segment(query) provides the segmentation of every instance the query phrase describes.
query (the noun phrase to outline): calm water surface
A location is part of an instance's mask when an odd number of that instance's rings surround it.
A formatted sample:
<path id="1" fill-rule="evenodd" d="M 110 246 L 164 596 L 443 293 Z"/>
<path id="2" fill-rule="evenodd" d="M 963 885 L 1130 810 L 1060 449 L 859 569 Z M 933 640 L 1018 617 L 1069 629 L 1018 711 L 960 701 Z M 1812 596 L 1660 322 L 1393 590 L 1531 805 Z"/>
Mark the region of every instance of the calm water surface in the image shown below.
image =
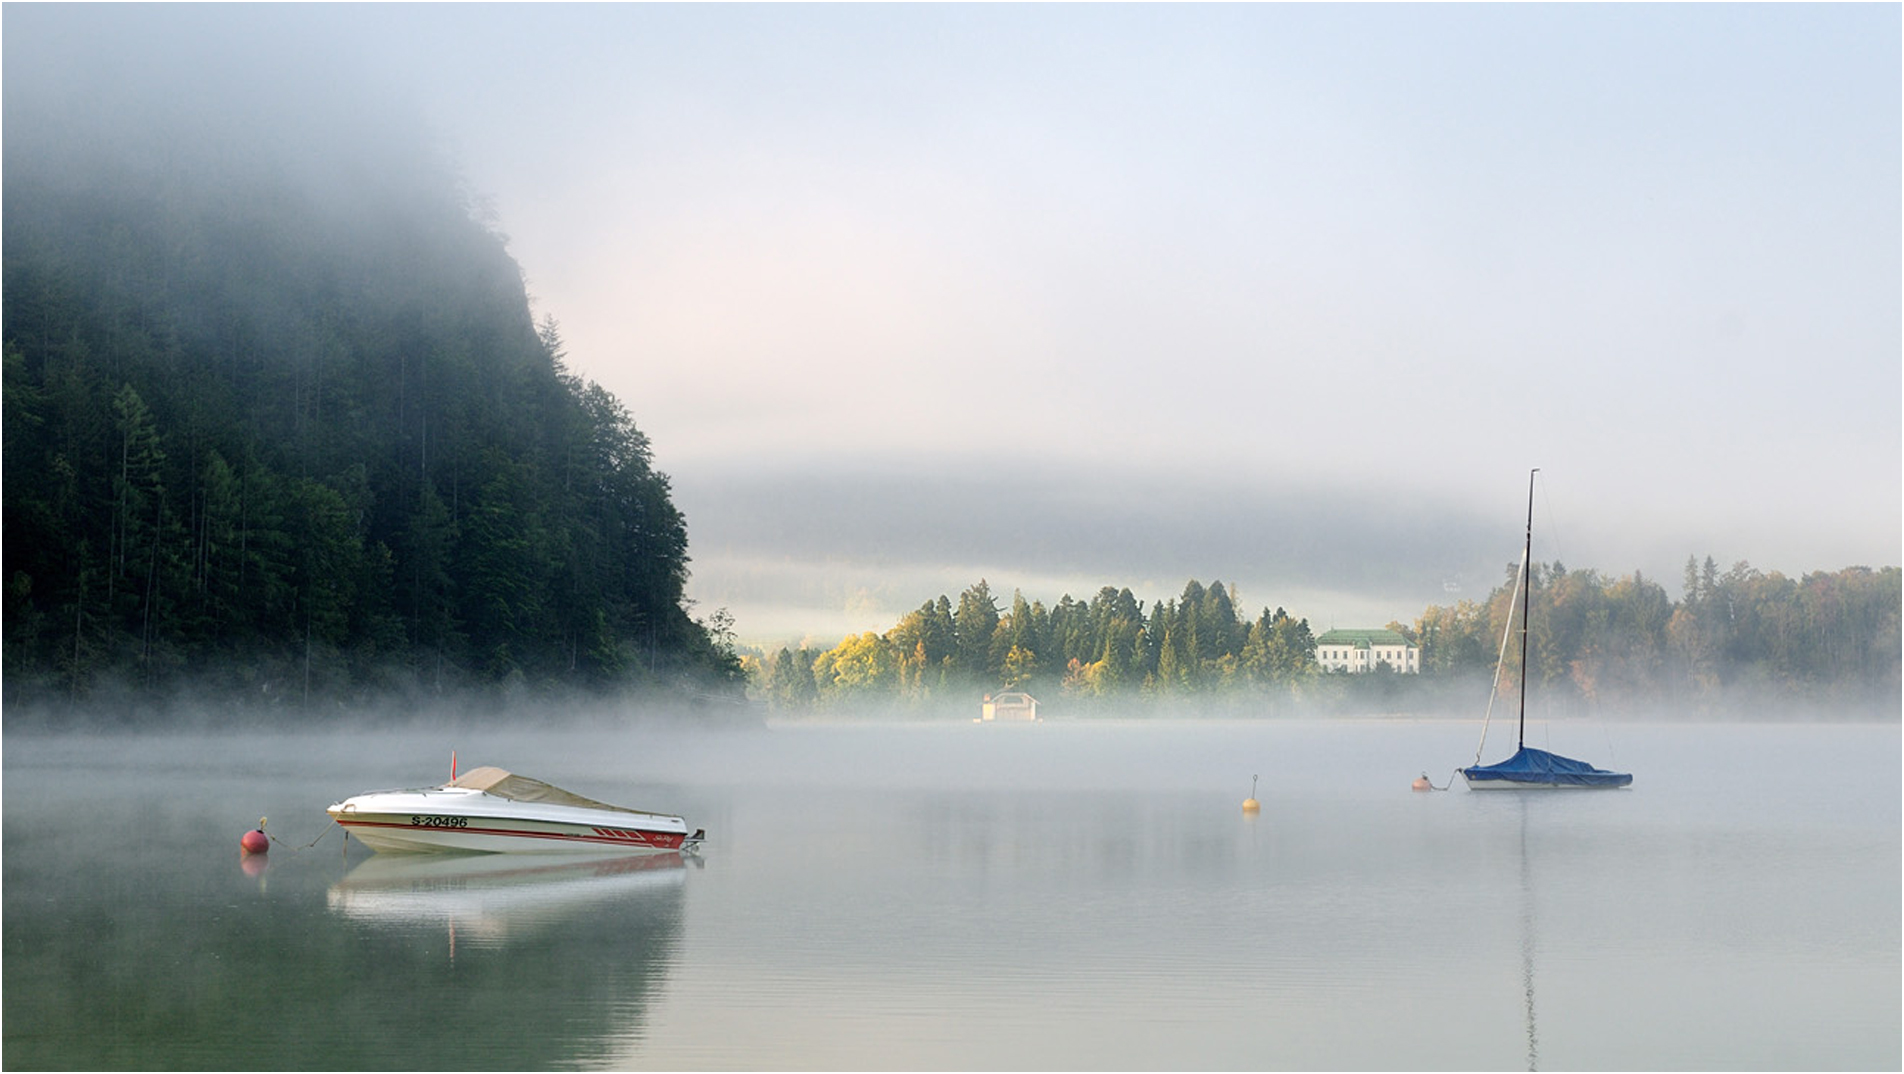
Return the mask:
<path id="1" fill-rule="evenodd" d="M 4 748 L 4 1063 L 7 1068 L 530 1068 L 1899 1069 L 1900 1063 L 1900 734 L 1897 726 L 1531 724 L 1528 742 L 1636 773 L 1632 791 L 1538 794 L 1411 793 L 1408 782 L 1425 769 L 1437 784 L 1473 756 L 1478 724 L 1369 721 L 811 727 L 692 734 L 665 730 L 8 737 Z M 374 856 L 329 828 L 322 807 L 356 791 L 441 782 L 453 747 L 464 767 L 496 763 L 611 802 L 684 814 L 710 834 L 701 858 L 622 861 Z M 236 840 L 262 814 L 280 841 L 262 869 L 240 861 Z M 1241 814 L 1255 773 L 1261 816 Z M 1512 749 L 1497 728 L 1487 761 Z"/>

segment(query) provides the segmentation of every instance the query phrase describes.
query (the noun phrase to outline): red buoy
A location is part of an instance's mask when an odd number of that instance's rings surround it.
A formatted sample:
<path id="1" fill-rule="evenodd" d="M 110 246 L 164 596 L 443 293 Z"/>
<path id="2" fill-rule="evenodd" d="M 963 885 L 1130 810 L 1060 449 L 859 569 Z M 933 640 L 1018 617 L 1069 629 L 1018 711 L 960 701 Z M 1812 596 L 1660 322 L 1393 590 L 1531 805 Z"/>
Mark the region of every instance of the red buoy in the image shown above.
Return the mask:
<path id="1" fill-rule="evenodd" d="M 1412 782 L 1412 789 L 1416 791 L 1427 791 L 1435 789 L 1425 773 Z"/>
<path id="2" fill-rule="evenodd" d="M 261 818 L 259 828 L 244 833 L 240 842 L 242 850 L 247 854 L 262 854 L 269 851 L 269 839 L 263 830 L 265 823 L 265 818 Z"/>

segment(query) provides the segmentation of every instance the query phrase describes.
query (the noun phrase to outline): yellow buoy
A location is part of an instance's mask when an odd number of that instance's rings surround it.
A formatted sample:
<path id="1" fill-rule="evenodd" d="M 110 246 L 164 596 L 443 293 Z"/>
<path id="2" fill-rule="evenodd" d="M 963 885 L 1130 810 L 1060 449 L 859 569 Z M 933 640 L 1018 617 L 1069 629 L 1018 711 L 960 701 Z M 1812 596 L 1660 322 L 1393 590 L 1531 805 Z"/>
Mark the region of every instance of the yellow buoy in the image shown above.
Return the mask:
<path id="1" fill-rule="evenodd" d="M 1251 796 L 1242 803 L 1242 811 L 1247 814 L 1254 814 L 1260 812 L 1260 804 L 1255 796 L 1256 785 L 1258 777 L 1253 774 Z"/>

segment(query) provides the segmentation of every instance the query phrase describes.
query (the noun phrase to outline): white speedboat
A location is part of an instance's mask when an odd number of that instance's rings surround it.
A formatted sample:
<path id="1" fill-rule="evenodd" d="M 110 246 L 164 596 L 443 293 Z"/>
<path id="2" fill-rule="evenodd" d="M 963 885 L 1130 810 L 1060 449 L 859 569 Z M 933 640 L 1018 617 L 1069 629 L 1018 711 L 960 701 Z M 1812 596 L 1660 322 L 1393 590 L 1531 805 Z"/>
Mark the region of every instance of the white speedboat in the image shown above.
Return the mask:
<path id="1" fill-rule="evenodd" d="M 329 815 L 350 834 L 378 852 L 611 852 L 626 855 L 696 850 L 705 834 L 697 829 L 691 836 L 682 817 L 624 808 L 588 799 L 537 780 L 485 765 L 438 787 L 374 792 L 354 796 L 329 807 Z"/>

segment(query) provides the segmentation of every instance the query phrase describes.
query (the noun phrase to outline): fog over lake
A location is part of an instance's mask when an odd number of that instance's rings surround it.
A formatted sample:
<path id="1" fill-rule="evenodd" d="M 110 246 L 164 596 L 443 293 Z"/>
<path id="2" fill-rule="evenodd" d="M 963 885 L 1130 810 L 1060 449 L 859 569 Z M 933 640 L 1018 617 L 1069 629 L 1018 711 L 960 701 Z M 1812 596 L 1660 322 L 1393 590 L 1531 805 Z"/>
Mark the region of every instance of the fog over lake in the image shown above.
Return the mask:
<path id="1" fill-rule="evenodd" d="M 1493 795 L 1408 789 L 1423 770 L 1439 784 L 1476 750 L 1475 721 L 1362 720 L 781 724 L 756 729 L 476 727 L 172 734 L 9 735 L 4 759 L 5 1061 L 17 1068 L 1253 1069 L 1884 1069 L 1900 1064 L 1899 732 L 1896 725 L 1530 723 L 1528 740 L 1635 772 L 1630 791 Z M 325 805 L 363 790 L 441 782 L 454 748 L 463 767 L 494 763 L 612 802 L 681 813 L 709 834 L 698 858 L 544 860 L 532 856 L 372 855 L 326 831 Z M 241 860 L 236 841 L 263 814 L 278 841 L 266 859 Z M 1255 776 L 1261 814 L 1242 813 Z"/>

